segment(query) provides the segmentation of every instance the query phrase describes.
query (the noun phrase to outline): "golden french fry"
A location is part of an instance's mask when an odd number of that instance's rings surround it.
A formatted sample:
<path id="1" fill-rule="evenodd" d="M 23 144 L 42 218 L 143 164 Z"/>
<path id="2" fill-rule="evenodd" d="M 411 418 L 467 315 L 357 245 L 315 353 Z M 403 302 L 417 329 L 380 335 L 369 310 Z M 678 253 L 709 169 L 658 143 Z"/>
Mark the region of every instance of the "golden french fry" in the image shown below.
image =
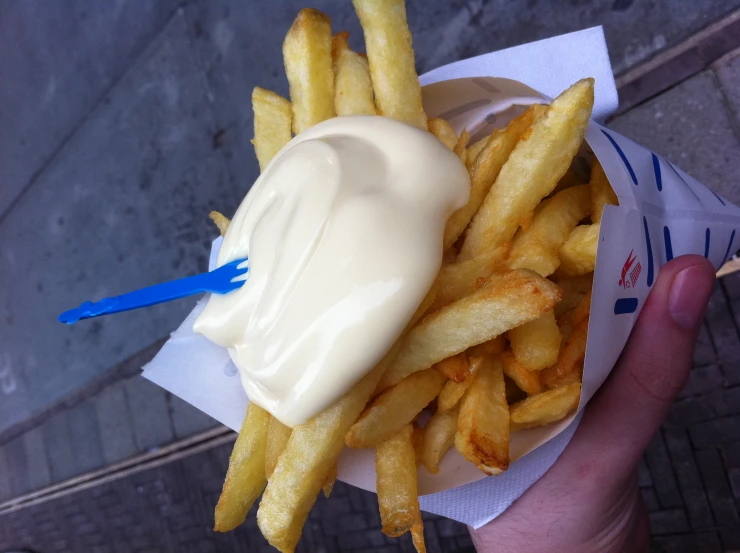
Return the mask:
<path id="1" fill-rule="evenodd" d="M 216 225 L 220 232 L 221 236 L 225 236 L 227 230 L 230 223 L 230 219 L 225 216 L 217 211 L 210 211 L 209 217 Z"/>
<path id="2" fill-rule="evenodd" d="M 270 416 L 268 428 L 267 442 L 265 460 L 265 473 L 268 480 L 273 472 L 280 456 L 284 450 L 291 435 L 292 429 L 283 424 L 274 417 Z"/>
<path id="3" fill-rule="evenodd" d="M 560 264 L 559 251 L 579 222 L 590 214 L 590 196 L 588 186 L 580 185 L 569 188 L 542 202 L 535 212 L 532 222 L 529 227 L 518 232 L 513 242 L 507 266 L 513 269 L 522 268 L 534 270 L 542 276 L 548 276 L 554 272 Z"/>
<path id="4" fill-rule="evenodd" d="M 562 379 L 575 372 L 581 370 L 586 351 L 588 324 L 590 318 L 587 317 L 576 324 L 568 341 L 561 351 L 558 360 L 556 364 L 541 371 L 541 375 L 542 383 L 549 388 L 557 387 L 562 381 Z"/>
<path id="5" fill-rule="evenodd" d="M 508 336 L 514 356 L 523 367 L 531 371 L 539 371 L 556 363 L 560 349 L 561 337 L 553 311 L 548 311 L 537 319 L 508 331 Z M 526 389 L 522 388 L 529 393 L 535 393 Z"/>
<path id="6" fill-rule="evenodd" d="M 283 43 L 283 54 L 286 74 L 289 83 L 293 114 L 293 130 L 296 135 L 316 124 L 334 116 L 334 75 L 332 67 L 331 48 L 332 44 L 331 21 L 327 15 L 315 9 L 304 8 L 299 13 L 288 32 Z"/>
<path id="7" fill-rule="evenodd" d="M 467 154 L 467 146 L 470 139 L 470 134 L 464 129 L 452 150 L 459 157 L 463 163 L 465 163 Z"/>
<path id="8" fill-rule="evenodd" d="M 470 357 L 476 356 L 493 355 L 501 354 L 506 348 L 506 340 L 502 334 L 481 344 L 471 347 L 468 352 Z"/>
<path id="9" fill-rule="evenodd" d="M 445 249 L 453 245 L 466 228 L 478 211 L 502 168 L 519 141 L 536 119 L 538 110 L 536 106 L 532 106 L 524 113 L 510 122 L 506 128 L 498 129 L 491 134 L 484 147 L 478 154 L 470 169 L 471 179 L 471 191 L 469 201 L 467 205 L 454 212 L 447 222 L 443 242 Z M 483 253 L 486 249 L 480 249 L 477 254 Z M 468 258 L 476 256 L 469 254 Z"/>
<path id="10" fill-rule="evenodd" d="M 232 452 L 222 492 L 215 510 L 215 531 L 224 532 L 231 530 L 242 523 L 255 500 L 259 497 L 266 485 L 265 468 L 265 457 L 268 423 L 270 415 L 255 403 L 249 402 L 247 412 Z"/>
<path id="11" fill-rule="evenodd" d="M 470 171 L 471 166 L 472 167 L 478 156 L 488 142 L 490 135 L 478 140 L 467 148 L 466 165 Z"/>
<path id="12" fill-rule="evenodd" d="M 437 412 L 445 412 L 455 407 L 461 398 L 472 383 L 475 375 L 483 362 L 481 356 L 471 357 L 468 369 L 469 373 L 466 378 L 459 382 L 452 380 L 446 382 L 437 399 Z"/>
<path id="13" fill-rule="evenodd" d="M 563 299 L 555 306 L 555 314 L 557 318 L 563 314 L 575 308 L 583 298 L 586 293 L 590 291 L 593 283 L 593 273 L 587 273 L 587 274 L 574 277 L 567 277 L 561 278 L 555 281 L 559 285 L 563 291 Z"/>
<path id="14" fill-rule="evenodd" d="M 403 0 L 353 0 L 353 4 L 364 31 L 365 41 L 378 114 L 405 122 L 423 129 L 427 130 L 427 118 L 422 105 L 421 89 L 415 67 L 415 61 L 411 34 L 407 25 L 405 4 Z"/>
<path id="15" fill-rule="evenodd" d="M 428 369 L 411 375 L 386 391 L 372 401 L 357 421 L 349 430 L 346 437 L 347 445 L 354 448 L 364 448 L 376 446 L 387 439 L 405 425 L 410 423 L 440 392 L 446 380 L 444 375 L 433 369 Z"/>
<path id="16" fill-rule="evenodd" d="M 348 41 L 349 33 L 341 32 L 333 37 L 331 51 L 335 81 L 334 92 L 334 104 L 336 115 L 375 115 L 375 108 L 372 85 L 367 58 L 355 52 L 349 48 Z"/>
<path id="17" fill-rule="evenodd" d="M 457 430 L 457 421 L 460 408 L 456 408 L 442 412 L 438 410 L 427 423 L 423 430 L 424 431 L 420 458 L 422 463 L 430 473 L 435 474 L 439 472 L 438 464 L 442 458 L 446 453 L 454 444 L 455 435 Z"/>
<path id="18" fill-rule="evenodd" d="M 589 289 L 578 304 L 573 310 L 571 316 L 574 325 L 578 324 L 582 321 L 589 316 L 592 296 L 592 289 Z"/>
<path id="19" fill-rule="evenodd" d="M 535 319 L 554 307 L 561 297 L 561 291 L 555 284 L 531 271 L 517 270 L 492 276 L 486 285 L 473 293 L 428 315 L 419 323 L 413 327 L 402 343 L 401 350 L 382 380 L 381 388 L 395 384 L 410 374 L 427 368 L 438 362 L 498 336 L 510 329 Z"/>
<path id="20" fill-rule="evenodd" d="M 432 367 L 441 373 L 452 382 L 464 382 L 470 375 L 470 364 L 464 351 L 462 353 L 452 356 L 433 365 Z"/>
<path id="21" fill-rule="evenodd" d="M 594 160 L 591 173 L 591 179 L 589 185 L 591 193 L 591 200 L 592 210 L 591 215 L 592 223 L 600 223 L 603 211 L 605 205 L 618 205 L 618 199 L 608 180 L 602 167 L 597 158 Z"/>
<path id="22" fill-rule="evenodd" d="M 515 382 L 512 379 L 505 375 L 504 379 L 507 404 L 511 405 L 527 397 L 527 393 L 517 386 Z"/>
<path id="23" fill-rule="evenodd" d="M 484 358 L 484 362 L 470 387 L 461 400 L 458 426 L 454 441 L 456 449 L 467 459 L 488 475 L 499 474 L 507 469 L 509 464 L 509 410 L 507 402 L 502 366 L 500 358 Z"/>
<path id="24" fill-rule="evenodd" d="M 344 444 L 344 436 L 361 412 L 398 349 L 399 345 L 395 344 L 377 366 L 368 374 L 336 404 L 303 424 L 295 427 L 263 494 L 257 514 L 259 528 L 268 542 L 282 552 L 293 552 L 300 537 L 302 528 L 310 510 Z"/>
<path id="25" fill-rule="evenodd" d="M 383 533 L 391 537 L 397 537 L 411 530 L 413 526 L 421 521 L 417 489 L 417 468 L 412 440 L 412 426 L 408 424 L 403 426 L 388 439 L 377 446 L 376 451 L 376 469 L 377 475 L 376 486 Z"/>
<path id="26" fill-rule="evenodd" d="M 429 119 L 428 124 L 429 131 L 436 137 L 449 149 L 454 151 L 455 147 L 458 143 L 458 135 L 447 121 L 441 118 L 432 118 L 434 119 Z"/>
<path id="27" fill-rule="evenodd" d="M 554 100 L 547 109 L 544 115 L 538 118 L 511 153 L 470 225 L 460 255 L 461 259 L 467 259 L 512 239 L 517 229 L 532 213 L 540 200 L 549 194 L 568 169 L 583 139 L 593 105 L 593 79 L 585 79 L 576 83 Z"/>
<path id="28" fill-rule="evenodd" d="M 508 251 L 507 244 L 479 256 L 465 261 L 455 262 L 445 266 L 441 269 L 437 279 L 438 287 L 437 294 L 431 310 L 435 310 L 460 299 L 476 290 L 476 283 L 481 279 L 486 279 L 490 277 L 498 266 L 502 264 Z"/>
<path id="29" fill-rule="evenodd" d="M 332 466 L 328 475 L 322 487 L 322 490 L 326 498 L 329 498 L 333 489 L 337 476 L 337 463 L 335 462 Z"/>
<path id="30" fill-rule="evenodd" d="M 284 98 L 270 91 L 259 87 L 254 87 L 252 95 L 252 102 L 254 121 L 254 136 L 253 143 L 261 172 L 264 170 L 273 158 L 292 138 L 291 132 L 292 110 L 290 102 Z"/>
<path id="31" fill-rule="evenodd" d="M 600 225 L 599 223 L 590 225 L 583 225 L 575 227 L 566 241 L 559 250 L 560 268 L 567 275 L 575 276 L 593 272 L 595 267 Z"/>
<path id="32" fill-rule="evenodd" d="M 544 425 L 561 420 L 577 408 L 580 398 L 581 385 L 578 381 L 574 383 L 531 396 L 511 406 L 510 411 L 510 430 L 514 431 Z"/>
<path id="33" fill-rule="evenodd" d="M 417 522 L 412 526 L 411 530 L 412 538 L 412 542 L 417 552 L 418 553 L 426 553 L 426 548 L 424 539 L 423 528 L 423 521 L 420 517 Z"/>
<path id="34" fill-rule="evenodd" d="M 519 388 L 528 394 L 535 394 L 539 393 L 543 390 L 543 386 L 540 381 L 540 376 L 539 371 L 532 371 L 528 369 L 517 360 L 511 351 L 506 351 L 501 356 L 502 363 L 504 374 L 514 381 Z"/>

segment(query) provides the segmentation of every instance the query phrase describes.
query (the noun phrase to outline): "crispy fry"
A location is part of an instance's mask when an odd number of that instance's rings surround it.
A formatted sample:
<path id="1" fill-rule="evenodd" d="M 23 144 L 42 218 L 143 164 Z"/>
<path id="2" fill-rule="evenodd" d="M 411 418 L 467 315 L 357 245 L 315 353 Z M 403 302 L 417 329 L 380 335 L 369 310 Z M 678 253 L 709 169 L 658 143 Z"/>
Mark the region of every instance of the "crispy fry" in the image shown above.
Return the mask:
<path id="1" fill-rule="evenodd" d="M 591 200 L 592 210 L 591 215 L 592 223 L 600 223 L 603 211 L 605 205 L 618 205 L 618 199 L 608 180 L 602 167 L 597 158 L 594 160 L 591 173 L 591 179 L 589 185 L 591 193 Z"/>
<path id="2" fill-rule="evenodd" d="M 391 537 L 397 537 L 409 531 L 413 526 L 421 521 L 417 489 L 417 469 L 414 449 L 411 441 L 412 435 L 412 429 L 411 424 L 404 425 L 388 439 L 377 446 L 376 451 L 376 467 L 377 477 L 376 486 L 383 533 Z"/>
<path id="3" fill-rule="evenodd" d="M 417 552 L 418 553 L 426 553 L 426 548 L 424 539 L 423 526 L 423 519 L 419 518 L 419 520 L 412 526 L 411 530 L 412 538 L 412 542 Z"/>
<path id="4" fill-rule="evenodd" d="M 477 159 L 477 157 L 486 145 L 490 137 L 490 135 L 479 140 L 467 148 L 466 164 L 469 170 Z"/>
<path id="5" fill-rule="evenodd" d="M 563 299 L 555 306 L 555 313 L 556 317 L 560 317 L 564 313 L 571 310 L 577 306 L 587 292 L 591 290 L 593 279 L 593 273 L 587 273 L 587 274 L 574 277 L 566 277 L 558 279 L 556 282 L 563 290 Z"/>
<path id="6" fill-rule="evenodd" d="M 322 487 L 322 490 L 326 498 L 329 498 L 333 489 L 337 476 L 337 463 L 335 462 L 332 466 L 326 479 Z"/>
<path id="7" fill-rule="evenodd" d="M 525 230 L 519 231 L 514 239 L 508 263 L 510 268 L 526 268 L 536 271 L 542 276 L 548 276 L 554 272 L 560 264 L 559 251 L 579 221 L 587 217 L 590 211 L 589 190 L 587 186 L 581 185 L 566 189 L 549 199 L 544 200 L 535 212 L 531 225 Z"/>
<path id="8" fill-rule="evenodd" d="M 467 377 L 460 382 L 449 380 L 444 386 L 437 399 L 437 412 L 444 412 L 454 408 L 471 384 L 475 375 L 483 362 L 481 356 L 471 357 L 468 369 L 469 373 Z"/>
<path id="9" fill-rule="evenodd" d="M 575 308 L 573 309 L 571 317 L 574 325 L 578 324 L 582 321 L 589 316 L 592 296 L 592 291 L 593 290 L 589 289 Z"/>
<path id="10" fill-rule="evenodd" d="M 536 119 L 537 109 L 533 106 L 524 113 L 510 122 L 506 128 L 494 131 L 488 139 L 484 148 L 480 151 L 470 169 L 471 177 L 471 192 L 468 204 L 453 213 L 447 223 L 443 241 L 445 249 L 453 245 L 469 224 L 480 207 L 502 168 L 517 144 Z M 477 253 L 483 253 L 486 249 L 481 248 Z M 468 258 L 476 256 L 469 254 Z"/>
<path id="11" fill-rule="evenodd" d="M 283 43 L 283 54 L 286 74 L 289 82 L 293 114 L 293 130 L 296 135 L 316 124 L 334 116 L 334 77 L 331 54 L 332 39 L 330 17 L 317 10 L 304 7 L 299 13 L 288 32 Z"/>
<path id="12" fill-rule="evenodd" d="M 465 163 L 467 152 L 466 148 L 470 139 L 470 134 L 464 129 L 452 150 Z"/>
<path id="13" fill-rule="evenodd" d="M 508 336 L 514 356 L 523 367 L 531 371 L 539 371 L 554 364 L 557 360 L 560 348 L 561 337 L 553 311 L 548 311 L 537 319 L 508 331 Z M 522 388 L 529 393 L 535 393 L 526 389 Z"/>
<path id="14" fill-rule="evenodd" d="M 461 400 L 457 431 L 454 441 L 456 449 L 467 459 L 488 475 L 499 474 L 507 469 L 509 464 L 509 412 L 506 396 L 503 371 L 500 358 L 485 358 L 472 384 Z"/>
<path id="15" fill-rule="evenodd" d="M 291 131 L 292 111 L 290 102 L 284 98 L 270 91 L 259 87 L 254 87 L 252 95 L 252 102 L 254 121 L 254 138 L 252 142 L 254 146 L 259 165 L 260 171 L 264 170 L 273 158 L 292 138 Z"/>
<path id="16" fill-rule="evenodd" d="M 458 135 L 447 121 L 441 118 L 432 118 L 434 119 L 429 119 L 428 124 L 429 131 L 436 137 L 449 149 L 454 151 L 454 149 L 458 142 Z"/>
<path id="17" fill-rule="evenodd" d="M 268 428 L 267 442 L 265 460 L 265 476 L 269 479 L 273 472 L 280 456 L 284 450 L 291 435 L 292 429 L 283 424 L 274 417 L 270 416 Z"/>
<path id="18" fill-rule="evenodd" d="M 586 351 L 588 325 L 589 319 L 587 316 L 576 325 L 568 341 L 561 351 L 557 363 L 551 367 L 544 369 L 541 373 L 541 377 L 543 384 L 549 388 L 554 388 L 561 382 L 563 378 L 580 369 L 584 360 Z"/>
<path id="19" fill-rule="evenodd" d="M 387 439 L 405 425 L 409 423 L 439 394 L 446 380 L 444 375 L 433 369 L 429 369 L 411 375 L 383 393 L 372 401 L 357 421 L 349 430 L 346 437 L 346 442 L 348 446 L 356 448 L 364 448 L 376 446 Z"/>
<path id="20" fill-rule="evenodd" d="M 470 348 L 468 352 L 470 357 L 476 356 L 493 355 L 501 354 L 506 348 L 506 340 L 503 335 L 502 335 Z"/>
<path id="21" fill-rule="evenodd" d="M 445 377 L 454 382 L 463 382 L 470 376 L 470 364 L 464 351 L 461 353 L 450 357 L 435 364 L 432 367 L 444 375 Z"/>
<path id="22" fill-rule="evenodd" d="M 432 417 L 423 429 L 424 431 L 421 454 L 421 459 L 422 463 L 430 473 L 435 474 L 439 472 L 438 464 L 447 451 L 454 445 L 454 440 L 457 427 L 457 421 L 460 408 L 456 407 L 454 409 L 443 411 L 437 411 Z"/>
<path id="23" fill-rule="evenodd" d="M 538 118 L 511 153 L 470 225 L 461 252 L 461 259 L 468 259 L 490 248 L 511 240 L 520 224 L 530 217 L 539 201 L 550 193 L 569 167 L 583 139 L 593 105 L 593 79 L 584 79 L 573 85 L 552 102 L 543 116 Z"/>
<path id="24" fill-rule="evenodd" d="M 334 104 L 336 115 L 375 115 L 375 108 L 372 85 L 367 58 L 355 52 L 349 48 L 348 42 L 349 32 L 340 32 L 333 37 L 331 52 L 335 81 L 334 92 Z"/>
<path id="25" fill-rule="evenodd" d="M 559 250 L 559 256 L 561 263 L 560 267 L 565 274 L 575 276 L 593 272 L 595 267 L 600 224 L 594 224 L 592 225 L 583 225 L 575 227 L 566 241 Z"/>
<path id="26" fill-rule="evenodd" d="M 530 271 L 519 270 L 493 275 L 485 286 L 473 293 L 428 315 L 412 329 L 403 341 L 401 350 L 382 380 L 381 388 L 395 384 L 410 374 L 431 366 L 435 363 L 502 334 L 510 329 L 535 319 L 553 307 L 561 298 L 561 291 L 555 284 Z"/>
<path id="27" fill-rule="evenodd" d="M 210 211 L 209 217 L 216 225 L 219 230 L 222 237 L 225 236 L 227 230 L 230 223 L 230 219 L 225 216 L 217 211 Z"/>
<path id="28" fill-rule="evenodd" d="M 254 403 L 249 402 L 246 415 L 232 452 L 222 492 L 215 510 L 215 531 L 224 532 L 231 530 L 242 523 L 255 500 L 260 496 L 266 484 L 265 469 L 265 455 L 269 414 Z"/>
<path id="29" fill-rule="evenodd" d="M 423 129 L 427 129 L 427 117 L 423 109 L 420 83 L 416 73 L 411 34 L 407 25 L 405 4 L 403 0 L 352 0 L 364 32 L 366 47 L 378 114 L 405 122 Z"/>
<path id="30" fill-rule="evenodd" d="M 498 265 L 502 265 L 508 251 L 507 244 L 474 258 L 464 261 L 451 263 L 442 268 L 437 279 L 438 289 L 434 303 L 431 310 L 435 310 L 460 299 L 474 291 L 476 282 L 480 279 L 487 279 L 492 275 Z"/>
<path id="31" fill-rule="evenodd" d="M 579 402 L 581 385 L 578 381 L 567 386 L 560 387 L 532 396 L 510 407 L 510 413 L 511 421 L 510 425 L 511 431 L 545 425 L 563 419 L 571 412 L 577 408 Z"/>
<path id="32" fill-rule="evenodd" d="M 539 371 L 533 371 L 528 369 L 517 360 L 511 351 L 506 351 L 501 356 L 504 374 L 513 380 L 519 388 L 528 394 L 535 394 L 540 393 L 543 389 L 540 379 L 540 375 Z"/>

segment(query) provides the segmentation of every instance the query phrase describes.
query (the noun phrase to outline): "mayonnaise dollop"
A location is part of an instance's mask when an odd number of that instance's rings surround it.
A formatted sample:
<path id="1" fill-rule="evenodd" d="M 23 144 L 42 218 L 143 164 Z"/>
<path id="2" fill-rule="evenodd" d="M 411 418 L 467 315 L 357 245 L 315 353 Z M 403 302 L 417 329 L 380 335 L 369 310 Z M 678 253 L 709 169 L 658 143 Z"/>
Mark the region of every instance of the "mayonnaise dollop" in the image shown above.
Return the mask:
<path id="1" fill-rule="evenodd" d="M 380 116 L 342 116 L 325 121 L 293 138 L 275 157 L 250 190 L 231 222 L 218 255 L 218 266 L 248 256 L 249 273 L 245 285 L 226 295 L 212 295 L 194 325 L 194 330 L 227 349 L 239 372 L 248 397 L 290 427 L 300 424 L 333 404 L 376 364 L 396 340 L 430 288 L 441 265 L 443 229 L 450 214 L 468 201 L 470 181 L 463 163 L 429 132 Z"/>

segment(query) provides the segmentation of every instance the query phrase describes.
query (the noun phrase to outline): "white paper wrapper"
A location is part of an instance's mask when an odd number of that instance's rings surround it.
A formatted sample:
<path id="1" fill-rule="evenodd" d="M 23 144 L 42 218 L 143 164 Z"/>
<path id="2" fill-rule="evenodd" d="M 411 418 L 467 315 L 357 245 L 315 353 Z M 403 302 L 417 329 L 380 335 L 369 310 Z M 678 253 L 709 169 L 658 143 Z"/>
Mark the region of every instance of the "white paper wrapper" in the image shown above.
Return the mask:
<path id="1" fill-rule="evenodd" d="M 568 419 L 549 426 L 516 433 L 511 439 L 511 468 L 499 477 L 487 477 L 453 450 L 443 459 L 437 476 L 419 470 L 420 508 L 478 527 L 495 518 L 550 468 L 575 433 L 582 409 L 605 379 L 620 353 L 660 267 L 673 257 L 688 253 L 704 254 L 717 268 L 732 254 L 736 228 L 740 227 L 740 210 L 650 151 L 592 121 L 585 136 L 589 146 L 602 165 L 620 200 L 620 207 L 607 207 L 602 218 L 580 410 Z M 430 116 L 444 117 L 459 131 L 466 127 L 474 139 L 504 125 L 527 105 L 556 95 L 582 77 L 597 77 L 595 114 L 603 118 L 616 108 L 616 92 L 601 28 L 595 28 L 448 65 L 422 77 L 425 109 Z M 192 331 L 192 322 L 203 307 L 202 301 L 145 369 L 144 376 L 237 431 L 244 416 L 247 399 L 227 352 Z M 340 458 L 338 478 L 368 490 L 375 491 L 374 450 L 345 450 Z M 213 269 L 220 238 L 215 241 L 210 263 Z"/>

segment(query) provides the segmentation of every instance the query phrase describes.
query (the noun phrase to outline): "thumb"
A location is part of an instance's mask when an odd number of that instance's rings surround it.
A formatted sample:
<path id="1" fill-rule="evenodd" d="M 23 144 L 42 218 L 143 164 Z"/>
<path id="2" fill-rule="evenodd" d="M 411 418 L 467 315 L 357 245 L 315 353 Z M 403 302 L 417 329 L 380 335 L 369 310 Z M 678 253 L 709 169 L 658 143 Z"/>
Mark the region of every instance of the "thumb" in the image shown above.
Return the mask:
<path id="1" fill-rule="evenodd" d="M 715 278 L 714 267 L 701 256 L 691 255 L 677 258 L 663 266 L 619 360 L 606 382 L 590 402 L 572 442 L 576 454 L 597 451 L 601 453 L 602 468 L 615 474 L 626 474 L 632 470 L 663 421 L 672 403 L 685 385 L 691 367 L 694 346 Z"/>

